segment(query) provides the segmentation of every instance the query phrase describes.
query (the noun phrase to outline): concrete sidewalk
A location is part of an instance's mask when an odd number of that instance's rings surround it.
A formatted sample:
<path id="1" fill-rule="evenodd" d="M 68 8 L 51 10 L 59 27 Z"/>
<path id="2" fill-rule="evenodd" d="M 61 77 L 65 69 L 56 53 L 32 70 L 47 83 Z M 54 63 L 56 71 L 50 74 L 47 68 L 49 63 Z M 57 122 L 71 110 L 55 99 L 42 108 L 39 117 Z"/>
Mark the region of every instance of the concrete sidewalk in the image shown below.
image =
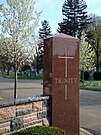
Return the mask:
<path id="1" fill-rule="evenodd" d="M 93 135 L 93 134 L 82 128 L 80 128 L 80 135 Z"/>

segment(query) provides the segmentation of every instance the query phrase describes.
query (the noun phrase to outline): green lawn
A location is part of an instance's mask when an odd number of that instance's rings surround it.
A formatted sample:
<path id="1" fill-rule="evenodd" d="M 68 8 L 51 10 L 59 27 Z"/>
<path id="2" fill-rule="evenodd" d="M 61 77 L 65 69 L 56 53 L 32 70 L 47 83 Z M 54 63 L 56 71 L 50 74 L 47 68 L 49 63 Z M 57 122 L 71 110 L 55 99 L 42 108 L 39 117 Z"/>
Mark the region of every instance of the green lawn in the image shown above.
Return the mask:
<path id="1" fill-rule="evenodd" d="M 90 81 L 85 80 L 83 85 L 81 82 L 80 85 L 81 89 L 82 88 L 96 90 L 101 91 L 101 80 L 99 81 L 95 80 L 91 82 L 91 86 L 89 86 L 90 82 Z M 33 76 L 35 77 L 31 76 L 19 76 L 19 74 L 17 78 L 20 79 L 29 79 L 38 80 L 43 79 L 43 76 Z M 1 76 L 3 77 L 11 79 L 14 79 L 14 75 L 8 75 L 10 76 L 6 75 Z"/>
<path id="2" fill-rule="evenodd" d="M 23 76 L 25 75 L 22 76 L 18 75 L 17 78 L 20 79 L 27 79 L 38 80 L 43 79 L 43 76 Z M 12 79 L 14 79 L 14 75 L 2 75 L 2 77 Z"/>
<path id="3" fill-rule="evenodd" d="M 91 86 L 90 83 L 90 81 L 84 81 L 84 86 L 81 82 L 80 86 L 87 89 L 97 90 L 101 91 L 101 81 L 100 81 L 95 80 L 91 82 Z"/>

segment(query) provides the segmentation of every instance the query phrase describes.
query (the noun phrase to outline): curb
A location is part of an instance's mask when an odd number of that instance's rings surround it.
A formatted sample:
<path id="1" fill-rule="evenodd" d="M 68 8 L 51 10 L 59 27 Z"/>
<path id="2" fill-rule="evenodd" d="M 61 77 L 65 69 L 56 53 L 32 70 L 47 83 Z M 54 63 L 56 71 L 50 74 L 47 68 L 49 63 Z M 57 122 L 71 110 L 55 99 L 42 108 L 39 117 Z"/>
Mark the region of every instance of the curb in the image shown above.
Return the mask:
<path id="1" fill-rule="evenodd" d="M 80 135 L 93 135 L 93 134 L 82 128 L 80 128 Z"/>

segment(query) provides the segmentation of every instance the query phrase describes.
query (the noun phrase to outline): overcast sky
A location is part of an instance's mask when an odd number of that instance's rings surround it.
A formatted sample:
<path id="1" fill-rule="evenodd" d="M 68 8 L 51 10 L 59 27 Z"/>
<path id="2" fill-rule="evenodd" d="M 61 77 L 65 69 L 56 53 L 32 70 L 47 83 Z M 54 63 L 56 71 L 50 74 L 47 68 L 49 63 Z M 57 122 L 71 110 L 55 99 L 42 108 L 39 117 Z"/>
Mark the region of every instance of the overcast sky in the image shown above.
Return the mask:
<path id="1" fill-rule="evenodd" d="M 40 21 L 46 20 L 50 22 L 49 23 L 52 29 L 52 32 L 55 33 L 58 26 L 58 23 L 62 21 L 63 19 L 62 10 L 62 6 L 65 0 L 36 0 L 35 9 L 38 11 L 43 11 L 41 15 L 41 17 Z M 89 15 L 90 13 L 95 14 L 101 16 L 101 0 L 85 0 L 86 4 L 87 4 L 87 8 L 86 10 L 88 13 Z M 3 3 L 5 3 L 6 0 L 0 0 L 0 4 Z"/>

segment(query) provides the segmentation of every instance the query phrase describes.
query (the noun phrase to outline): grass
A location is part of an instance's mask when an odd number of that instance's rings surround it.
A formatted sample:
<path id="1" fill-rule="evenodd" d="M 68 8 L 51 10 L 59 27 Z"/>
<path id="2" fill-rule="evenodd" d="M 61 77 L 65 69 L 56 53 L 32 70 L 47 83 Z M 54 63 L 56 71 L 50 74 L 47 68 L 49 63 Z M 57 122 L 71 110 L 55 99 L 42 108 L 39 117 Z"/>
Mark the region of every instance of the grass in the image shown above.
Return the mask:
<path id="1" fill-rule="evenodd" d="M 92 86 L 88 86 L 88 85 L 90 82 L 91 81 L 86 81 L 88 80 L 84 81 L 84 84 L 81 83 L 80 85 L 82 88 L 94 90 L 97 91 L 95 90 L 100 91 L 101 91 L 101 81 L 99 81 L 95 80 L 91 82 L 91 85 Z M 99 85 L 96 85 L 97 84 Z"/>
<path id="2" fill-rule="evenodd" d="M 99 81 L 96 80 L 92 81 L 91 85 L 92 84 L 91 86 L 86 85 L 91 82 L 86 80 L 85 79 L 84 84 L 80 83 L 81 88 L 89 89 L 97 91 L 95 90 L 100 91 L 101 91 L 101 80 Z M 24 76 L 18 75 L 17 78 L 20 79 L 25 79 L 38 80 L 42 80 L 43 78 L 43 76 L 28 76 L 22 75 Z M 2 77 L 10 79 L 14 79 L 14 75 L 3 75 Z M 96 86 L 93 85 L 98 83 L 98 86 L 94 85 Z"/>
<path id="3" fill-rule="evenodd" d="M 0 101 L 3 100 L 5 100 L 5 98 L 0 97 Z"/>
<path id="4" fill-rule="evenodd" d="M 39 80 L 43 79 L 43 76 L 26 76 L 22 75 L 24 76 L 18 75 L 17 78 L 20 79 L 28 79 L 35 80 Z M 10 79 L 14 79 L 14 75 L 2 75 L 2 77 Z"/>

